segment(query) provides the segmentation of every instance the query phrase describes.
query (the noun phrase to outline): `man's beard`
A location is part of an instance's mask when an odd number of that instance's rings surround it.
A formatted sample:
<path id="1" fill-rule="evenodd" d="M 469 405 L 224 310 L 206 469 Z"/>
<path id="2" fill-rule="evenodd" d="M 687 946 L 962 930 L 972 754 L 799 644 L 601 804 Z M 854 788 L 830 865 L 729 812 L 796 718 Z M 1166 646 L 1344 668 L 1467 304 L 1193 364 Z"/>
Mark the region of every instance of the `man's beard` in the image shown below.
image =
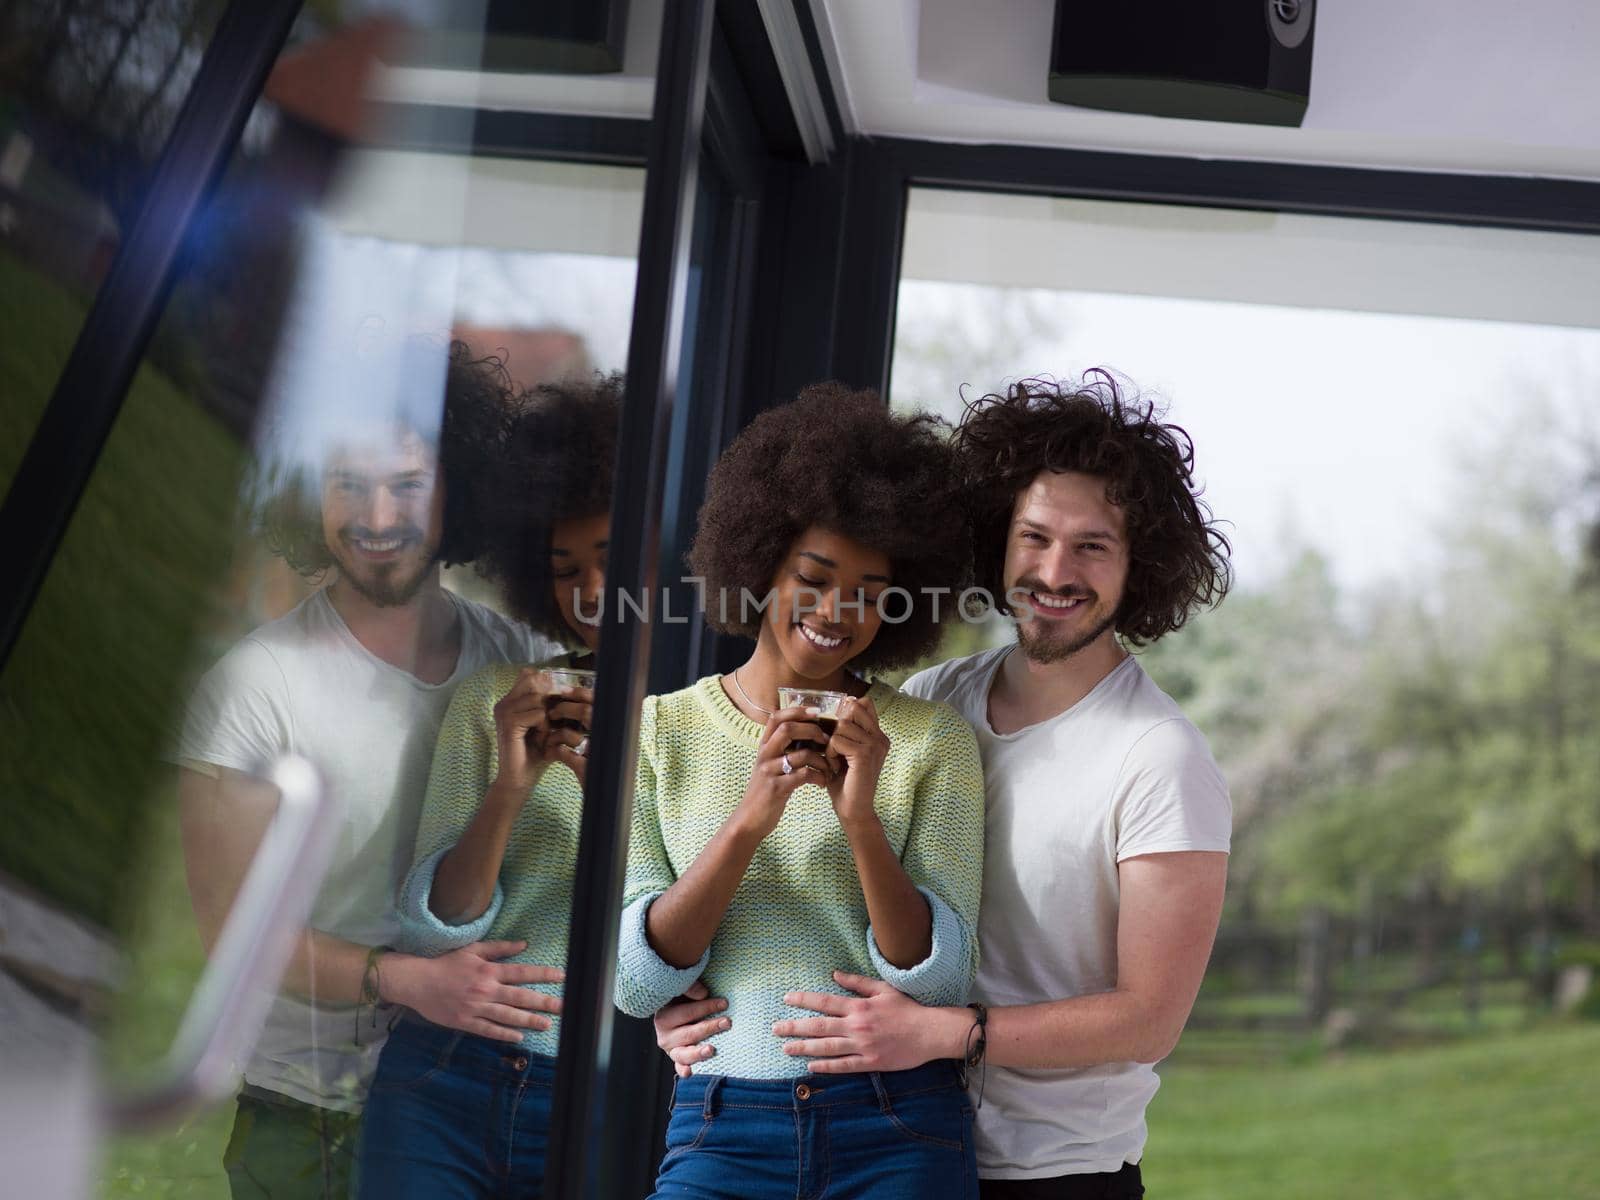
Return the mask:
<path id="1" fill-rule="evenodd" d="M 1039 620 L 1017 622 L 1017 641 L 1020 649 L 1029 661 L 1038 665 L 1046 665 L 1063 661 L 1092 644 L 1114 626 L 1116 617 L 1113 612 L 1087 632 L 1068 641 L 1058 641 L 1045 637 L 1030 637 L 1033 630 L 1043 622 Z"/>
<path id="2" fill-rule="evenodd" d="M 392 572 L 386 572 L 381 578 L 369 580 L 341 569 L 341 576 L 356 593 L 379 607 L 400 607 L 409 602 L 420 590 L 427 580 L 433 559 L 419 566 L 410 577 L 395 579 Z"/>
<path id="3" fill-rule="evenodd" d="M 340 576 L 358 595 L 379 607 L 400 607 L 412 600 L 428 580 L 432 568 L 438 560 L 436 552 L 427 553 L 419 561 L 409 555 L 391 562 L 363 565 L 348 548 L 345 554 L 334 554 Z M 420 529 L 397 535 L 420 545 L 422 541 Z M 409 574 L 403 573 L 413 561 L 416 567 Z"/>
<path id="4" fill-rule="evenodd" d="M 1016 623 L 1017 643 L 1025 657 L 1035 665 L 1048 665 L 1066 660 L 1094 643 L 1115 625 L 1117 613 L 1113 609 L 1087 630 L 1076 636 L 1064 640 L 1051 637 L 1053 621 L 1034 615 L 1029 619 L 1018 619 Z M 1034 581 L 1018 580 L 1014 588 L 1065 598 L 1082 598 L 1091 609 L 1098 601 L 1098 594 L 1089 591 L 1076 589 L 1066 592 L 1055 592 Z"/>

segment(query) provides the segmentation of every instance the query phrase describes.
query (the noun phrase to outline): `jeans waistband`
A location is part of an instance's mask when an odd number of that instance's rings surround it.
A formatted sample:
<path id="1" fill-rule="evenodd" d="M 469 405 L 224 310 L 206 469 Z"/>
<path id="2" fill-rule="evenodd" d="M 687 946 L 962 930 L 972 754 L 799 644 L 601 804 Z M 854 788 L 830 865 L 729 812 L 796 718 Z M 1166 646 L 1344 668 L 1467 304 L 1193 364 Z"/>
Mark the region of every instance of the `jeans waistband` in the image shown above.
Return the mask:
<path id="1" fill-rule="evenodd" d="M 765 1080 L 705 1074 L 675 1080 L 673 1107 L 703 1107 L 708 1117 L 720 1108 L 807 1109 L 852 1104 L 886 1107 L 892 1099 L 923 1093 L 947 1090 L 965 1097 L 954 1063 L 942 1060 L 904 1071 L 839 1074 L 809 1074 L 799 1077 Z"/>
<path id="2" fill-rule="evenodd" d="M 552 1056 L 535 1053 L 516 1043 L 503 1042 L 446 1028 L 432 1023 L 408 1010 L 390 1033 L 389 1045 L 416 1050 L 437 1058 L 441 1065 L 447 1065 L 455 1070 L 501 1078 L 508 1075 L 525 1077 L 531 1081 L 553 1084 L 557 1060 Z"/>

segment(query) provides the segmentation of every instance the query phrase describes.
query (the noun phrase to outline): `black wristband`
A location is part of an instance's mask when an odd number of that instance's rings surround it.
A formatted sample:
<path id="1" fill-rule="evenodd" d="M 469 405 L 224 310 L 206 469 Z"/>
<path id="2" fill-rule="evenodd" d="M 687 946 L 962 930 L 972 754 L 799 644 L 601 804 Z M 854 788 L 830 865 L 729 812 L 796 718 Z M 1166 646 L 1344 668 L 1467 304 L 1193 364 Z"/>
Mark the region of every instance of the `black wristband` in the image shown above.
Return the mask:
<path id="1" fill-rule="evenodd" d="M 988 1011 L 985 1005 L 974 1002 L 967 1005 L 975 1014 L 974 1022 L 968 1034 L 964 1062 L 968 1068 L 976 1067 L 982 1062 L 985 1054 L 987 1037 L 986 1031 Z"/>
<path id="2" fill-rule="evenodd" d="M 983 1092 L 986 1081 L 986 1061 L 988 1009 L 984 1004 L 973 1002 L 966 1006 L 974 1012 L 974 1021 L 967 1034 L 964 1054 L 959 1067 L 960 1080 L 963 1088 L 969 1087 L 969 1073 L 972 1068 L 983 1066 L 983 1070 L 980 1074 L 979 1092 L 976 1103 L 981 1108 Z"/>
<path id="3" fill-rule="evenodd" d="M 370 1008 L 372 1028 L 376 1029 L 378 1008 L 383 1004 L 378 961 L 386 953 L 392 952 L 392 947 L 385 945 L 375 945 L 368 950 L 360 986 L 360 995 L 355 1012 L 355 1026 L 354 1041 L 357 1046 L 361 1046 L 361 1015 L 363 1008 Z"/>

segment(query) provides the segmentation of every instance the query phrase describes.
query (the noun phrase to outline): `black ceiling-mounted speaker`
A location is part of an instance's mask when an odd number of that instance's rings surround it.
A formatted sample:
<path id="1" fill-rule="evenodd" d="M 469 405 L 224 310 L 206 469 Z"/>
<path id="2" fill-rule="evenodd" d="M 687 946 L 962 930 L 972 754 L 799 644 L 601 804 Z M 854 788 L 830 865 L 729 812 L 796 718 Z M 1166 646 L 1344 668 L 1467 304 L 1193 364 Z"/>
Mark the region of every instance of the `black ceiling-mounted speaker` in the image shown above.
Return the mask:
<path id="1" fill-rule="evenodd" d="M 437 0 L 409 51 L 415 64 L 510 72 L 585 74 L 613 73 L 622 71 L 629 0 L 446 0 Z"/>
<path id="2" fill-rule="evenodd" d="M 1292 126 L 1300 125 L 1309 99 L 1315 0 L 1056 0 L 1048 97 L 1064 104 L 1159 116 Z"/>

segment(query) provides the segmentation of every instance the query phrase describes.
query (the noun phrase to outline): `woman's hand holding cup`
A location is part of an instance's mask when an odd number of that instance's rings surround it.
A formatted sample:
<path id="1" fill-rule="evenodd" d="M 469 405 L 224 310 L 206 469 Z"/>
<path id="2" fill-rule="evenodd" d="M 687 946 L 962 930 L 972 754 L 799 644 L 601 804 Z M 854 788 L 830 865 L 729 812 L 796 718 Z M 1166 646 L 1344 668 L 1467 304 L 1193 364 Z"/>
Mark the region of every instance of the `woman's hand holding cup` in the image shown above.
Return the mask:
<path id="1" fill-rule="evenodd" d="M 797 706 L 775 710 L 766 722 L 753 771 L 739 809 L 751 831 L 763 839 L 777 827 L 789 798 L 797 788 L 806 783 L 826 784 L 829 777 L 827 760 L 816 747 L 827 744 L 821 728 L 806 718 L 805 710 Z"/>
<path id="2" fill-rule="evenodd" d="M 574 686 L 561 679 L 568 672 L 549 672 L 526 666 L 519 673 L 515 682 L 494 708 L 499 765 L 495 786 L 515 791 L 523 798 L 537 783 L 548 764 L 562 762 L 582 778 L 586 764 L 587 730 L 592 719 L 593 687 Z"/>
<path id="3" fill-rule="evenodd" d="M 547 730 L 544 743 L 545 762 L 561 762 L 572 770 L 581 783 L 586 777 L 589 731 L 592 725 L 594 671 L 573 669 L 560 669 L 547 672 L 551 685 L 547 698 Z"/>

